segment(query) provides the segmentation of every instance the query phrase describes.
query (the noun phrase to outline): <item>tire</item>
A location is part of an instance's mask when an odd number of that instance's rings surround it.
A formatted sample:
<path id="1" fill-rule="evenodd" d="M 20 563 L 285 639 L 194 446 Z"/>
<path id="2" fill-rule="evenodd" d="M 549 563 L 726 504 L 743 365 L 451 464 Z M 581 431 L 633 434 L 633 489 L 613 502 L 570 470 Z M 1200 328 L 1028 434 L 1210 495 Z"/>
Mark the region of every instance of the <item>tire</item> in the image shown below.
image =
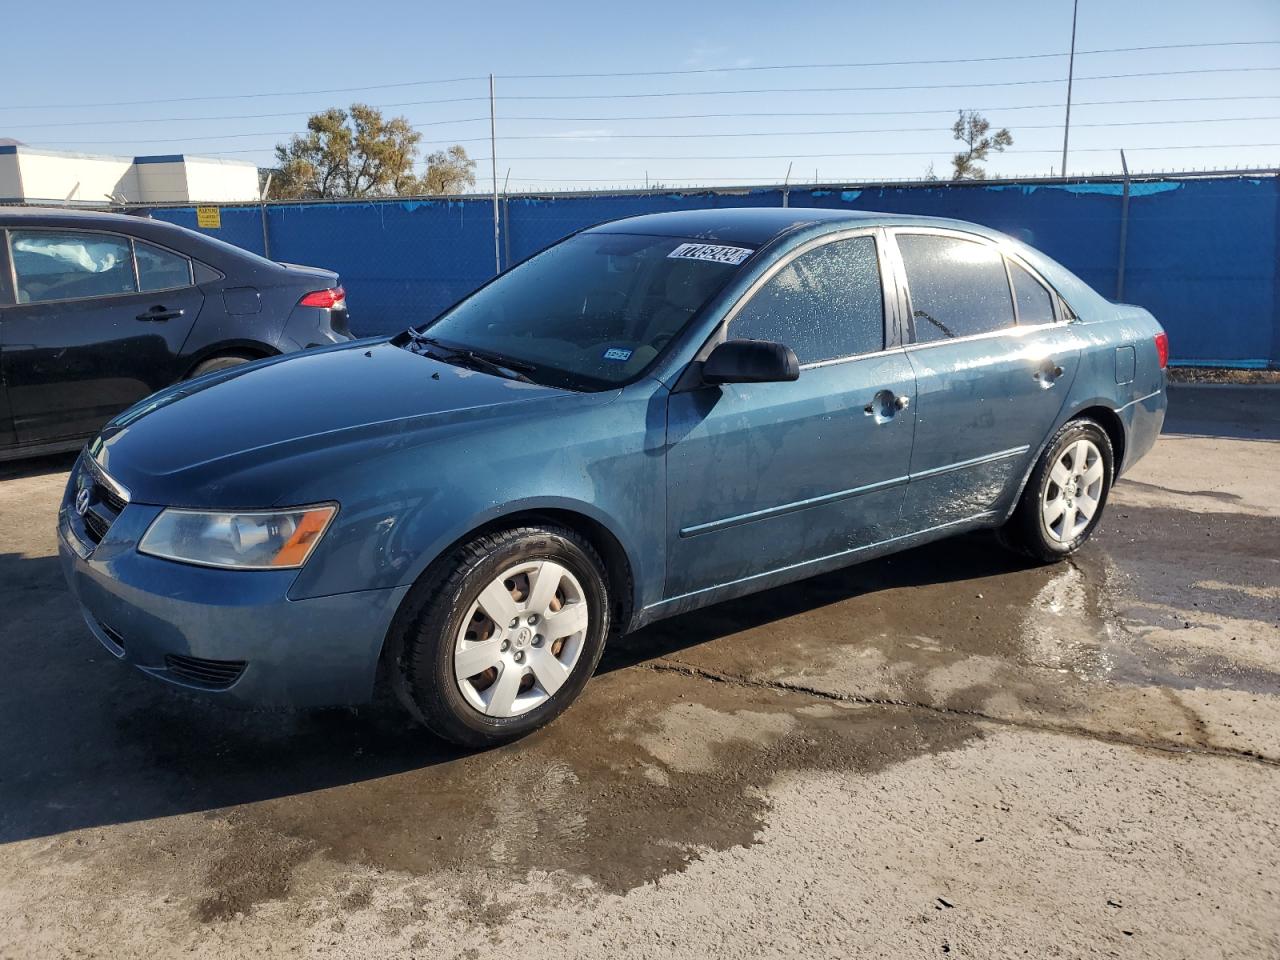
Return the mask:
<path id="1" fill-rule="evenodd" d="M 246 356 L 233 354 L 227 354 L 210 358 L 203 361 L 192 370 L 185 379 L 193 379 L 202 375 L 240 365 L 249 362 L 254 359 Z"/>
<path id="2" fill-rule="evenodd" d="M 1060 561 L 1076 552 L 1088 540 L 1101 518 L 1114 478 L 1114 454 L 1108 435 L 1094 420 L 1076 419 L 1065 424 L 1051 440 L 1031 474 L 1012 516 L 997 532 L 998 540 L 1009 549 L 1045 563 Z"/>
<path id="3" fill-rule="evenodd" d="M 412 589 L 388 639 L 390 681 L 398 697 L 411 714 L 441 738 L 469 747 L 488 747 L 523 737 L 554 719 L 580 694 L 599 662 L 610 627 L 611 598 L 604 563 L 589 542 L 570 528 L 542 524 L 517 527 L 476 537 L 435 562 Z M 465 677 L 456 675 L 472 668 L 477 672 Z"/>

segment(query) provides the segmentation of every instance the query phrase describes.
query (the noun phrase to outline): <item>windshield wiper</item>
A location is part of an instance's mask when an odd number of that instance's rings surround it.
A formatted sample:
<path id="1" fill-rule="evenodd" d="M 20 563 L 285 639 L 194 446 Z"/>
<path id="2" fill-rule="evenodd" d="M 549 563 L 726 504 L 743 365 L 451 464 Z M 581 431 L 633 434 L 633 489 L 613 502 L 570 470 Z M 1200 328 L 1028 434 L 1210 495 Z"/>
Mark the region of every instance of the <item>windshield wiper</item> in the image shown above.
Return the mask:
<path id="1" fill-rule="evenodd" d="M 410 327 L 408 333 L 412 343 L 423 348 L 433 358 L 449 363 L 467 365 L 480 370 L 514 380 L 530 383 L 534 382 L 523 371 L 530 371 L 534 369 L 533 365 L 509 359 L 500 355 L 468 348 L 451 347 Z"/>

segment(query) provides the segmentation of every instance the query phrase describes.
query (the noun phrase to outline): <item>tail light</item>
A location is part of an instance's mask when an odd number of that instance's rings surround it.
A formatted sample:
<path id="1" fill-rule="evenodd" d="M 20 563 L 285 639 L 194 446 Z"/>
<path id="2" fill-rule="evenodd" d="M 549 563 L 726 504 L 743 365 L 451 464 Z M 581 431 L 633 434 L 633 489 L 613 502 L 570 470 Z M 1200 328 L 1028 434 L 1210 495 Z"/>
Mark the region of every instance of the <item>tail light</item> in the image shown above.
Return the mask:
<path id="1" fill-rule="evenodd" d="M 345 305 L 345 290 L 340 286 L 309 292 L 300 299 L 299 306 L 331 309 Z"/>
<path id="2" fill-rule="evenodd" d="M 1163 330 L 1154 336 L 1154 340 L 1159 366 L 1162 370 L 1167 368 L 1169 356 L 1168 334 Z"/>

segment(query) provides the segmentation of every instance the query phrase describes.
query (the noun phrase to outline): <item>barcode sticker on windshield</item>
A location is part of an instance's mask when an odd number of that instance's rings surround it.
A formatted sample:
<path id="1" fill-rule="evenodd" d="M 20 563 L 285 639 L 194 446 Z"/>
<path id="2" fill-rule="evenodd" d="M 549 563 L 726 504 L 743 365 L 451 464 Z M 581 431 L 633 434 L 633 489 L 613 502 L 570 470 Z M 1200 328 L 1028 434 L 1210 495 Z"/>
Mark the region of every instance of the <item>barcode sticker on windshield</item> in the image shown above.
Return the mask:
<path id="1" fill-rule="evenodd" d="M 705 244 L 700 243 L 682 243 L 669 254 L 667 258 L 680 258 L 702 260 L 723 263 L 731 265 L 739 265 L 753 253 L 752 249 L 732 246 Z"/>

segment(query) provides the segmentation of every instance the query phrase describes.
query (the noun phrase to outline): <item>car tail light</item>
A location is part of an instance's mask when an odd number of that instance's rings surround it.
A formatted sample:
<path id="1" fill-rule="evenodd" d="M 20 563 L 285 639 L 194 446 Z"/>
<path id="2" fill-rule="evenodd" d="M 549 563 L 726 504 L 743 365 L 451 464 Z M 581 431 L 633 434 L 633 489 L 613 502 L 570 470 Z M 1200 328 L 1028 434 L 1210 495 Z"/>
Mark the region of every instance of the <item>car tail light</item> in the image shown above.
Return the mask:
<path id="1" fill-rule="evenodd" d="M 299 302 L 300 306 L 330 309 L 341 306 L 345 304 L 345 290 L 340 286 L 310 292 L 304 295 Z"/>
<path id="2" fill-rule="evenodd" d="M 1167 368 L 1169 356 L 1169 349 L 1168 336 L 1166 332 L 1162 331 L 1154 335 L 1154 342 L 1156 349 L 1159 366 L 1162 370 Z"/>

